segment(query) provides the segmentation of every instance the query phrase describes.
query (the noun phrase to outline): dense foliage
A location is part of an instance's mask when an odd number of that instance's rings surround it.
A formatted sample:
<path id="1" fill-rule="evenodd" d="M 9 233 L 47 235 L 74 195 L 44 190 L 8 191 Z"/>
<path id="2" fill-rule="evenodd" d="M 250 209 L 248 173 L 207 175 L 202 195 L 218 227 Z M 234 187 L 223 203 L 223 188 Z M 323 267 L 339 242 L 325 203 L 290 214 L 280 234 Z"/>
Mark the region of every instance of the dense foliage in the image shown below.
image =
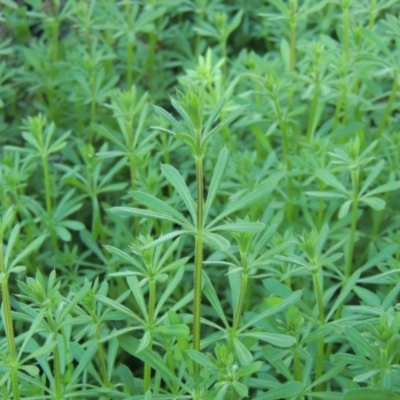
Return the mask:
<path id="1" fill-rule="evenodd" d="M 310 399 L 379 400 L 400 399 L 400 128 L 399 111 L 400 63 L 400 3 L 395 0 L 224 0 L 24 0 L 1 0 L 0 23 L 0 272 L 1 296 L 0 349 L 0 395 L 2 399 L 256 399 Z"/>

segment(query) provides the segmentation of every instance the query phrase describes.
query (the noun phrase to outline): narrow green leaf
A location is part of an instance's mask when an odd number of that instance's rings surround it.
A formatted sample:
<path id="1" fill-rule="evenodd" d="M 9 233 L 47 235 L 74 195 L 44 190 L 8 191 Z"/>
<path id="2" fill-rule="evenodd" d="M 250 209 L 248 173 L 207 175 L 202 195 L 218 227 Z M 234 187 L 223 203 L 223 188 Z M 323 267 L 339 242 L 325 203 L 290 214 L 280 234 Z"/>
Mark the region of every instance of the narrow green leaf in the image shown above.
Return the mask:
<path id="1" fill-rule="evenodd" d="M 344 302 L 346 298 L 352 290 L 353 288 L 357 283 L 360 276 L 361 270 L 357 270 L 347 281 L 344 286 L 339 295 L 335 301 L 328 314 L 326 318 L 326 321 L 328 321 L 336 311 L 338 307 L 342 304 L 344 304 Z"/>
<path id="2" fill-rule="evenodd" d="M 138 278 L 135 276 L 130 276 L 126 278 L 126 280 L 131 291 L 146 321 L 147 321 L 148 317 L 148 313 L 145 300 L 143 294 L 143 290 L 140 288 Z"/>
<path id="3" fill-rule="evenodd" d="M 124 335 L 119 337 L 118 340 L 120 345 L 125 351 L 134 356 L 138 358 L 144 362 L 150 365 L 154 370 L 159 372 L 162 377 L 168 382 L 173 383 L 180 387 L 189 392 L 190 390 L 183 381 L 176 376 L 167 366 L 165 362 L 159 355 L 156 351 L 147 349 L 143 349 L 140 353 L 136 353 L 139 346 L 139 340 L 131 336 Z"/>
<path id="4" fill-rule="evenodd" d="M 38 237 L 19 253 L 15 259 L 11 262 L 10 268 L 12 268 L 17 265 L 20 261 L 26 257 L 32 252 L 38 249 L 42 244 L 48 235 L 46 234 Z"/>
<path id="5" fill-rule="evenodd" d="M 131 207 L 113 207 L 107 210 L 119 216 L 124 217 L 132 216 L 148 218 L 152 218 L 166 220 L 173 222 L 179 225 L 182 225 L 182 222 L 169 214 L 165 214 L 148 210 Z"/>
<path id="6" fill-rule="evenodd" d="M 400 189 L 400 181 L 397 181 L 393 182 L 389 182 L 378 187 L 368 192 L 368 196 L 373 196 L 377 194 L 384 193 Z"/>
<path id="7" fill-rule="evenodd" d="M 193 222 L 195 225 L 197 220 L 196 213 L 196 205 L 184 180 L 180 173 L 171 165 L 163 164 L 161 168 L 163 174 L 171 184 L 175 188 L 185 204 L 192 217 Z"/>
<path id="8" fill-rule="evenodd" d="M 155 112 L 171 125 L 174 129 L 176 134 L 177 133 L 182 133 L 185 131 L 184 130 L 180 123 L 169 113 L 159 106 L 153 105 Z M 157 127 L 152 127 L 153 129 L 157 129 Z"/>
<path id="9" fill-rule="evenodd" d="M 373 358 L 375 353 L 374 349 L 366 339 L 357 331 L 353 328 L 348 325 L 345 329 L 345 333 L 357 355 L 364 357 Z"/>
<path id="10" fill-rule="evenodd" d="M 400 395 L 395 393 L 392 391 L 375 389 L 367 388 L 361 388 L 359 389 L 355 389 L 351 390 L 344 394 L 343 400 L 400 400 Z"/>
<path id="11" fill-rule="evenodd" d="M 204 270 L 203 272 L 203 292 L 206 297 L 210 301 L 211 305 L 216 312 L 219 317 L 224 324 L 227 329 L 229 326 L 228 322 L 226 318 L 225 313 L 219 300 L 216 292 L 208 276 Z"/>
<path id="12" fill-rule="evenodd" d="M 273 346 L 281 347 L 285 348 L 290 347 L 296 344 L 296 339 L 292 336 L 281 334 L 262 332 L 248 332 L 244 333 L 239 336 L 248 337 L 253 337 L 266 342 L 275 345 Z"/>
<path id="13" fill-rule="evenodd" d="M 381 51 L 391 60 L 393 61 L 393 56 L 392 54 L 387 47 L 383 42 L 380 37 L 371 30 L 366 28 L 361 27 L 360 30 L 361 35 L 367 40 L 372 43 Z"/>
<path id="14" fill-rule="evenodd" d="M 369 197 L 365 196 L 361 198 L 360 197 L 360 202 L 361 202 L 367 205 L 375 210 L 380 211 L 384 209 L 385 209 L 386 203 L 385 201 L 376 197 Z"/>
<path id="15" fill-rule="evenodd" d="M 270 193 L 275 187 L 278 182 L 284 175 L 283 173 L 277 173 L 267 180 L 265 184 L 247 195 L 246 195 L 229 206 L 212 221 L 206 228 L 209 229 L 222 219 L 225 218 L 234 212 L 239 210 L 249 205 L 254 202 L 259 201 L 263 197 Z"/>
<path id="16" fill-rule="evenodd" d="M 181 224 L 189 229 L 194 226 L 179 212 L 174 208 L 169 205 L 165 202 L 147 193 L 139 191 L 134 191 L 130 193 L 133 198 L 143 205 L 144 205 L 150 208 L 153 208 L 155 212 L 158 212 L 166 216 L 170 215 L 178 220 L 182 221 Z"/>
<path id="17" fill-rule="evenodd" d="M 286 308 L 300 300 L 302 293 L 301 289 L 293 293 L 285 299 L 279 304 L 275 306 L 269 308 L 258 314 L 254 317 L 238 330 L 238 332 L 245 331 L 249 327 L 255 324 L 260 320 L 264 319 L 284 310 Z"/>
<path id="18" fill-rule="evenodd" d="M 225 97 L 222 97 L 212 111 L 209 116 L 204 126 L 202 134 L 203 136 L 207 136 L 210 130 L 213 123 L 214 123 L 218 116 L 225 103 Z M 221 150 L 224 151 L 224 150 L 225 149 Z"/>
<path id="19" fill-rule="evenodd" d="M 333 174 L 326 170 L 319 169 L 316 174 L 318 178 L 328 185 L 333 187 L 344 194 L 348 195 L 348 191 L 345 187 Z"/>
<path id="20" fill-rule="evenodd" d="M 378 176 L 381 172 L 385 164 L 385 160 L 381 160 L 373 167 L 368 176 L 364 181 L 360 191 L 358 195 L 362 196 L 371 184 Z"/>
<path id="21" fill-rule="evenodd" d="M 211 247 L 219 251 L 224 251 L 228 249 L 230 245 L 230 242 L 226 239 L 220 235 L 210 232 L 204 232 L 203 234 L 204 242 Z"/>
<path id="22" fill-rule="evenodd" d="M 238 337 L 234 337 L 233 339 L 236 355 L 241 365 L 245 366 L 251 364 L 253 360 L 253 357 L 251 353 L 246 347 L 240 340 Z"/>
<path id="23" fill-rule="evenodd" d="M 299 382 L 293 381 L 295 382 L 287 382 L 277 387 L 270 390 L 265 394 L 255 397 L 254 400 L 277 400 L 290 398 L 294 398 L 300 394 L 303 389 L 303 384 Z"/>
<path id="24" fill-rule="evenodd" d="M 254 362 L 251 363 L 251 364 L 244 366 L 240 367 L 237 372 L 236 374 L 236 378 L 238 379 L 245 376 L 249 376 L 256 372 L 262 367 L 263 363 L 264 362 L 258 361 Z"/>
<path id="25" fill-rule="evenodd" d="M 261 231 L 265 228 L 265 224 L 260 222 L 249 222 L 240 221 L 232 223 L 227 223 L 223 225 L 219 225 L 210 229 L 210 231 L 217 231 L 238 232 L 242 232 L 257 233 Z"/>
<path id="26" fill-rule="evenodd" d="M 143 273 L 145 273 L 146 269 L 135 259 L 131 256 L 125 252 L 113 246 L 108 245 L 104 245 L 104 248 L 110 253 L 115 255 L 129 264 L 136 267 L 137 269 Z"/>
<path id="27" fill-rule="evenodd" d="M 204 205 L 204 220 L 206 221 L 211 207 L 216 195 L 217 191 L 219 187 L 227 165 L 229 157 L 229 153 L 228 148 L 224 147 L 219 154 L 217 162 L 214 169 L 212 178 L 209 185 L 207 199 Z"/>
<path id="28" fill-rule="evenodd" d="M 7 271 L 9 270 L 8 265 L 11 252 L 18 237 L 19 236 L 20 228 L 19 224 L 17 223 L 12 229 L 10 234 L 8 238 L 8 242 L 4 253 L 4 262 L 5 270 Z M 1 247 L 4 243 L 0 243 Z"/>

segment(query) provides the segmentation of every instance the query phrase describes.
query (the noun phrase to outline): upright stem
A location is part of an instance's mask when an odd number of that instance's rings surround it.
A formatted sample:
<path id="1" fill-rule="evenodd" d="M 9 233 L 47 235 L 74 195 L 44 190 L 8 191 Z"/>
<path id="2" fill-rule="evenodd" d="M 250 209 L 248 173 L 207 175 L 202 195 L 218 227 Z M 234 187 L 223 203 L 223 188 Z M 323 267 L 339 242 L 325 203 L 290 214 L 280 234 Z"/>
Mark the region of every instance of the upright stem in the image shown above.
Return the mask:
<path id="1" fill-rule="evenodd" d="M 319 318 L 321 326 L 325 323 L 325 319 L 323 303 L 323 297 L 321 284 L 320 277 L 320 272 L 316 272 L 318 273 L 313 274 L 314 286 L 316 294 L 318 304 L 319 314 Z M 324 348 L 324 337 L 320 337 L 318 345 L 318 349 L 316 365 L 316 379 L 321 378 L 323 370 Z M 318 387 L 317 392 L 323 388 Z"/>
<path id="2" fill-rule="evenodd" d="M 347 61 L 349 54 L 349 5 L 347 5 L 347 4 L 343 6 L 343 27 L 344 25 L 343 32 L 343 39 L 344 53 Z"/>
<path id="3" fill-rule="evenodd" d="M 354 195 L 352 206 L 352 218 L 350 232 L 349 244 L 345 269 L 345 282 L 348 280 L 352 272 L 352 261 L 354 249 L 356 231 L 357 225 L 358 203 L 358 170 L 352 171 L 353 189 L 353 197 Z"/>
<path id="4" fill-rule="evenodd" d="M 197 230 L 195 240 L 195 260 L 194 283 L 193 329 L 193 349 L 199 351 L 200 351 L 201 323 L 200 321 L 201 317 L 201 292 L 202 274 L 203 252 L 203 195 L 203 174 L 202 157 L 197 155 L 195 159 L 196 165 L 196 175 L 197 197 Z M 197 375 L 200 370 L 200 366 L 196 363 L 194 365 L 194 371 Z"/>
<path id="5" fill-rule="evenodd" d="M 52 201 L 51 197 L 52 193 L 51 186 L 51 181 L 47 156 L 47 154 L 42 154 L 42 161 L 44 174 L 45 196 L 46 205 L 47 219 L 49 229 L 52 243 L 54 248 L 58 249 L 57 239 L 54 230 L 52 223 Z"/>
<path id="6" fill-rule="evenodd" d="M 310 143 L 315 127 L 315 121 L 316 115 L 319 99 L 319 89 L 320 83 L 319 70 L 317 66 L 315 73 L 315 81 L 313 97 L 310 107 L 310 112 L 308 121 L 307 132 L 307 139 L 308 143 Z"/>
<path id="7" fill-rule="evenodd" d="M 233 339 L 237 331 L 243 311 L 246 298 L 247 289 L 248 283 L 248 275 L 247 266 L 248 268 L 247 259 L 247 254 L 241 254 L 242 263 L 243 271 L 242 276 L 240 293 L 238 305 L 234 319 L 234 322 L 232 328 L 232 339 Z"/>
<path id="8" fill-rule="evenodd" d="M 133 35 L 132 31 L 131 20 L 131 8 L 130 1 L 126 0 L 125 3 L 128 30 L 127 37 L 127 46 L 126 50 L 127 58 L 126 83 L 127 87 L 131 89 L 133 78 L 133 64 L 134 58 L 133 43 L 131 40 L 131 35 Z"/>
<path id="9" fill-rule="evenodd" d="M 150 339 L 148 347 L 151 351 L 153 342 L 154 318 L 155 311 L 156 295 L 156 282 L 154 278 L 149 279 L 149 298 L 148 321 L 148 326 L 150 334 Z M 150 387 L 151 379 L 151 368 L 150 364 L 146 363 L 145 362 L 144 377 L 143 387 L 145 394 Z"/>
<path id="10" fill-rule="evenodd" d="M 1 288 L 3 305 L 4 317 L 4 325 L 8 348 L 10 357 L 11 375 L 11 379 L 13 395 L 13 400 L 19 400 L 20 398 L 19 390 L 18 369 L 18 364 L 14 338 L 13 324 L 11 310 L 10 296 L 8 288 L 8 280 L 6 272 L 4 263 L 3 250 L 3 231 L 0 225 L 0 272 L 3 276 L 1 283 Z M 0 223 L 1 226 L 1 220 Z"/>
<path id="11" fill-rule="evenodd" d="M 62 398 L 61 391 L 61 379 L 60 362 L 60 358 L 58 349 L 58 345 L 56 344 L 53 350 L 53 367 L 54 371 L 55 393 L 55 399 L 58 400 Z M 54 320 L 51 314 L 51 310 L 47 312 L 47 317 L 49 325 L 53 335 L 54 340 L 57 341 L 57 332 Z"/>
<path id="12" fill-rule="evenodd" d="M 296 64 L 296 16 L 295 18 L 296 10 L 296 1 L 291 1 L 290 3 L 291 13 L 291 17 L 289 22 L 290 30 L 290 71 L 294 71 Z"/>
<path id="13" fill-rule="evenodd" d="M 392 111 L 394 101 L 395 101 L 398 90 L 399 89 L 398 78 L 397 73 L 394 78 L 394 81 L 391 93 L 385 109 L 384 114 L 379 125 L 376 133 L 376 137 L 377 139 L 381 138 L 384 129 L 388 121 L 390 115 Z"/>

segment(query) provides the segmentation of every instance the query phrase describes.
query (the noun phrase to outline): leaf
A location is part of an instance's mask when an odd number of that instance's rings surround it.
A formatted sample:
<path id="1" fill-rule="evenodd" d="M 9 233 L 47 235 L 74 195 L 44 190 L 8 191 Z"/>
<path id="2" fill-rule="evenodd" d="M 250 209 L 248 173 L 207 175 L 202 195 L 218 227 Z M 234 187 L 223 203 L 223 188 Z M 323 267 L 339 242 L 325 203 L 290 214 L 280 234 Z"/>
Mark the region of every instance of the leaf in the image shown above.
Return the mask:
<path id="1" fill-rule="evenodd" d="M 383 390 L 367 388 L 361 388 L 359 389 L 355 389 L 351 390 L 344 394 L 343 400 L 400 400 L 400 395 L 395 393 L 392 391 Z"/>
<path id="2" fill-rule="evenodd" d="M 251 364 L 244 366 L 240 367 L 236 373 L 236 378 L 239 379 L 242 377 L 247 376 L 249 376 L 256 372 L 262 367 L 263 363 L 264 362 L 258 361 L 254 362 L 251 363 Z"/>
<path id="3" fill-rule="evenodd" d="M 203 238 L 205 243 L 215 249 L 222 252 L 226 250 L 230 247 L 230 242 L 226 239 L 220 235 L 210 232 L 205 231 L 203 234 Z"/>
<path id="4" fill-rule="evenodd" d="M 350 342 L 357 355 L 363 357 L 367 357 L 372 359 L 375 354 L 374 349 L 364 337 L 357 331 L 353 328 L 348 325 L 345 329 L 345 334 Z"/>
<path id="5" fill-rule="evenodd" d="M 186 391 L 190 391 L 190 390 L 181 379 L 178 378 L 175 374 L 170 371 L 165 362 L 154 350 L 144 349 L 139 353 L 136 352 L 139 346 L 139 340 L 131 336 L 124 335 L 119 337 L 118 341 L 121 347 L 128 353 L 138 358 L 151 366 L 151 368 L 160 373 L 167 382 L 169 381 L 186 390 Z"/>
<path id="6" fill-rule="evenodd" d="M 293 346 L 297 341 L 295 340 L 297 339 L 292 336 L 281 334 L 262 332 L 247 332 L 241 335 L 242 336 L 249 337 L 253 337 L 271 344 L 278 347 L 282 347 L 284 348 Z"/>
<path id="7" fill-rule="evenodd" d="M 338 307 L 342 304 L 344 304 L 345 299 L 349 294 L 353 288 L 357 283 L 360 276 L 361 270 L 359 269 L 349 278 L 343 287 L 339 295 L 336 299 L 328 314 L 326 318 L 327 322 L 332 316 L 335 312 Z"/>
<path id="8" fill-rule="evenodd" d="M 300 382 L 293 381 L 295 382 L 287 382 L 277 387 L 270 390 L 265 394 L 255 397 L 254 400 L 278 400 L 282 399 L 293 398 L 299 395 L 303 389 L 303 384 Z"/>
<path id="9" fill-rule="evenodd" d="M 181 124 L 169 113 L 159 106 L 153 105 L 155 112 L 171 125 L 174 129 L 176 134 L 177 133 L 182 133 L 185 131 L 184 130 Z M 157 127 L 152 127 L 153 129 L 157 129 Z"/>
<path id="10" fill-rule="evenodd" d="M 143 291 L 140 287 L 139 282 L 137 277 L 130 275 L 132 276 L 128 276 L 126 280 L 130 289 L 130 290 L 134 297 L 140 309 L 142 314 L 147 322 L 149 323 L 148 318 L 148 313 L 145 300 L 143 295 Z"/>
<path id="11" fill-rule="evenodd" d="M 11 262 L 10 268 L 12 268 L 17 265 L 20 261 L 26 257 L 32 252 L 38 249 L 42 244 L 48 235 L 46 234 L 38 237 L 19 253 L 15 259 Z"/>
<path id="12" fill-rule="evenodd" d="M 362 196 L 371 184 L 377 177 L 381 172 L 385 164 L 385 160 L 380 160 L 373 168 L 363 183 L 363 184 L 359 193 L 360 196 Z"/>
<path id="13" fill-rule="evenodd" d="M 316 174 L 318 178 L 328 185 L 333 187 L 339 191 L 347 195 L 348 195 L 348 191 L 344 186 L 333 174 L 326 170 L 319 169 Z"/>
<path id="14" fill-rule="evenodd" d="M 241 222 L 228 223 L 211 228 L 210 231 L 216 231 L 239 232 L 259 233 L 261 230 L 265 228 L 265 224 L 260 222 L 249 222 L 239 221 Z"/>
<path id="15" fill-rule="evenodd" d="M 211 305 L 216 312 L 219 317 L 224 324 L 227 329 L 229 326 L 228 322 L 225 315 L 224 309 L 223 309 L 219 300 L 216 292 L 208 276 L 204 270 L 203 273 L 203 292 L 206 297 L 210 301 Z"/>
<path id="16" fill-rule="evenodd" d="M 205 136 L 207 135 L 211 128 L 213 123 L 214 123 L 220 113 L 220 112 L 224 105 L 226 100 L 225 97 L 222 97 L 213 109 L 208 118 L 204 126 L 202 134 Z M 221 152 L 220 154 L 226 149 L 225 147 Z"/>
<path id="17" fill-rule="evenodd" d="M 197 220 L 196 211 L 196 205 L 184 180 L 180 173 L 173 167 L 171 165 L 163 164 L 161 168 L 163 174 L 171 184 L 175 188 L 185 204 L 192 217 L 194 223 L 195 225 Z"/>
<path id="18" fill-rule="evenodd" d="M 360 202 L 361 202 L 369 206 L 375 210 L 380 211 L 384 209 L 386 205 L 386 202 L 383 200 L 376 197 L 369 197 L 363 196 L 365 197 L 360 198 Z"/>
<path id="19" fill-rule="evenodd" d="M 301 297 L 303 291 L 300 290 L 293 293 L 285 299 L 279 304 L 275 306 L 269 308 L 261 312 L 254 317 L 238 330 L 239 333 L 245 330 L 249 327 L 254 325 L 260 320 L 264 319 L 284 310 L 291 305 L 297 302 Z"/>
<path id="20" fill-rule="evenodd" d="M 115 255 L 126 262 L 136 267 L 140 271 L 143 273 L 146 273 L 146 269 L 135 259 L 131 256 L 125 252 L 113 246 L 108 245 L 104 245 L 104 248 L 110 253 Z"/>
<path id="21" fill-rule="evenodd" d="M 182 222 L 171 215 L 158 212 L 154 212 L 149 210 L 142 209 L 131 207 L 125 207 L 113 207 L 107 210 L 121 217 L 133 216 L 158 219 L 167 220 L 175 223 L 182 226 Z"/>
<path id="22" fill-rule="evenodd" d="M 339 210 L 338 217 L 339 220 L 342 219 L 348 214 L 349 210 L 350 207 L 353 202 L 353 200 L 348 200 L 342 204 Z"/>
<path id="23" fill-rule="evenodd" d="M 265 182 L 262 186 L 238 200 L 234 203 L 229 206 L 212 221 L 207 227 L 208 230 L 220 220 L 241 209 L 260 199 L 265 196 L 273 190 L 278 182 L 284 175 L 284 173 L 276 173 Z"/>
<path id="24" fill-rule="evenodd" d="M 205 354 L 201 353 L 201 352 L 190 349 L 186 350 L 186 354 L 194 361 L 198 364 L 204 367 L 212 369 L 216 369 L 216 367 Z"/>
<path id="25" fill-rule="evenodd" d="M 382 185 L 368 192 L 368 196 L 373 196 L 377 194 L 384 193 L 400 189 L 400 181 L 396 181 L 394 182 L 390 182 Z"/>
<path id="26" fill-rule="evenodd" d="M 219 187 L 227 165 L 229 157 L 229 153 L 228 148 L 224 147 L 219 154 L 217 162 L 214 169 L 212 178 L 209 185 L 207 199 L 204 205 L 204 221 L 206 221 L 208 214 L 216 195 L 217 191 Z"/>
<path id="27" fill-rule="evenodd" d="M 175 325 L 171 325 L 159 326 L 154 330 L 168 336 L 179 336 L 188 337 L 190 333 L 189 327 L 187 325 L 181 324 L 173 324 Z"/>
<path id="28" fill-rule="evenodd" d="M 393 63 L 393 56 L 392 54 L 387 47 L 383 42 L 379 36 L 369 29 L 361 27 L 360 30 L 361 35 L 367 40 L 372 43 L 389 58 Z"/>
<path id="29" fill-rule="evenodd" d="M 245 366 L 251 364 L 253 360 L 253 357 L 251 353 L 244 344 L 240 341 L 238 337 L 234 337 L 233 339 L 236 355 L 241 365 Z"/>

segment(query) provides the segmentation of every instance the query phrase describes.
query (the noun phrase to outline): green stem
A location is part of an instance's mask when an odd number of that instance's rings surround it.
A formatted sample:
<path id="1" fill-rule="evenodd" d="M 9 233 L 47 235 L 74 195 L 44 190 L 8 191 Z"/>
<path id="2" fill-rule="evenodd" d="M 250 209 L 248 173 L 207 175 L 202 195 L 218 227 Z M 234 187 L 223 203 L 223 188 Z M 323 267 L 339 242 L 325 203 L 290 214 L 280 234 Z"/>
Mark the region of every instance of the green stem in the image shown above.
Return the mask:
<path id="1" fill-rule="evenodd" d="M 61 387 L 61 379 L 60 362 L 60 358 L 58 349 L 57 338 L 57 331 L 55 325 L 55 323 L 50 311 L 47 311 L 47 317 L 48 321 L 51 331 L 53 334 L 53 339 L 57 342 L 53 350 L 53 360 L 55 391 L 55 399 L 58 400 L 62 398 Z"/>
<path id="2" fill-rule="evenodd" d="M 0 273 L 2 274 L 1 287 L 3 305 L 4 319 L 4 325 L 8 348 L 10 357 L 11 375 L 11 380 L 13 395 L 13 400 L 19 400 L 20 398 L 19 390 L 18 369 L 18 363 L 16 350 L 15 346 L 13 324 L 12 318 L 10 296 L 8 288 L 8 278 L 6 272 L 4 263 L 3 250 L 3 231 L 0 225 Z"/>
<path id="3" fill-rule="evenodd" d="M 311 140 L 313 135 L 316 123 L 315 122 L 316 114 L 318 106 L 319 101 L 320 87 L 320 80 L 318 67 L 315 72 L 315 83 L 313 97 L 310 107 L 310 112 L 308 120 L 307 133 L 307 141 L 309 144 Z"/>
<path id="4" fill-rule="evenodd" d="M 345 268 L 345 283 L 351 275 L 352 271 L 352 261 L 354 249 L 356 232 L 357 226 L 358 204 L 358 175 L 357 171 L 353 172 L 354 180 L 354 197 L 352 205 L 352 216 L 350 232 L 348 252 L 347 253 L 347 258 Z"/>
<path id="5" fill-rule="evenodd" d="M 347 61 L 349 54 L 349 8 L 347 5 L 343 7 L 343 38 L 344 54 Z"/>
<path id="6" fill-rule="evenodd" d="M 243 272 L 241 276 L 241 278 L 242 276 L 240 293 L 238 305 L 235 315 L 234 322 L 232 328 L 232 339 L 233 339 L 237 331 L 243 311 L 245 302 L 246 301 L 246 297 L 248 282 L 247 262 L 247 258 L 246 254 L 242 254 L 242 260 Z"/>
<path id="7" fill-rule="evenodd" d="M 111 387 L 110 382 L 108 376 L 106 364 L 105 359 L 105 353 L 103 344 L 100 342 L 101 338 L 100 329 L 99 331 L 100 325 L 101 324 L 99 324 L 96 331 L 96 338 L 98 350 L 98 359 L 103 379 L 103 381 L 106 387 Z"/>
<path id="8" fill-rule="evenodd" d="M 377 139 L 381 138 L 384 129 L 389 119 L 393 106 L 399 87 L 397 73 L 395 76 L 393 85 L 391 93 L 385 109 L 383 117 L 379 125 L 376 133 L 376 137 Z"/>
<path id="9" fill-rule="evenodd" d="M 150 340 L 148 346 L 148 350 L 152 350 L 153 341 L 154 323 L 156 296 L 156 282 L 154 278 L 155 277 L 151 277 L 149 281 L 149 298 L 148 321 L 148 326 L 150 334 Z M 144 380 L 143 384 L 144 392 L 145 394 L 150 387 L 151 379 L 151 367 L 149 363 L 145 363 L 144 372 Z"/>
<path id="10" fill-rule="evenodd" d="M 203 193 L 203 174 L 202 157 L 197 155 L 195 159 L 196 165 L 196 176 L 197 198 L 197 230 L 195 240 L 195 259 L 194 282 L 194 292 L 193 315 L 193 349 L 200 352 L 201 324 L 201 297 L 202 275 L 203 251 Z M 195 374 L 199 374 L 200 370 L 200 365 L 194 362 L 194 370 Z"/>
<path id="11" fill-rule="evenodd" d="M 296 1 L 290 1 L 291 14 L 289 23 L 290 29 L 290 71 L 294 71 L 295 70 L 296 62 Z"/>
<path id="12" fill-rule="evenodd" d="M 49 166 L 47 156 L 47 154 L 42 154 L 42 161 L 44 174 L 45 196 L 46 205 L 47 219 L 51 239 L 54 249 L 58 249 L 58 245 L 57 240 L 54 229 L 52 223 L 52 200 L 51 179 L 49 170 Z"/>
<path id="13" fill-rule="evenodd" d="M 325 324 L 325 319 L 323 303 L 323 297 L 321 284 L 319 272 L 313 274 L 314 287 L 315 289 L 317 300 L 319 312 L 319 318 L 321 326 Z M 316 379 L 321 378 L 323 370 L 324 348 L 324 337 L 320 337 L 318 345 L 318 350 L 316 364 Z M 319 391 L 324 389 L 319 385 L 316 390 Z"/>
<path id="14" fill-rule="evenodd" d="M 128 30 L 127 39 L 127 46 L 126 50 L 127 58 L 126 82 L 128 89 L 130 89 L 132 85 L 133 79 L 133 71 L 134 53 L 134 49 L 133 44 L 130 39 L 131 31 L 132 33 L 131 18 L 131 9 L 130 0 L 126 0 L 125 3 Z"/>
<path id="15" fill-rule="evenodd" d="M 90 111 L 90 115 L 89 134 L 89 144 L 92 145 L 93 143 L 93 126 L 95 121 L 96 113 L 96 102 L 94 98 L 93 98 L 91 102 Z"/>

